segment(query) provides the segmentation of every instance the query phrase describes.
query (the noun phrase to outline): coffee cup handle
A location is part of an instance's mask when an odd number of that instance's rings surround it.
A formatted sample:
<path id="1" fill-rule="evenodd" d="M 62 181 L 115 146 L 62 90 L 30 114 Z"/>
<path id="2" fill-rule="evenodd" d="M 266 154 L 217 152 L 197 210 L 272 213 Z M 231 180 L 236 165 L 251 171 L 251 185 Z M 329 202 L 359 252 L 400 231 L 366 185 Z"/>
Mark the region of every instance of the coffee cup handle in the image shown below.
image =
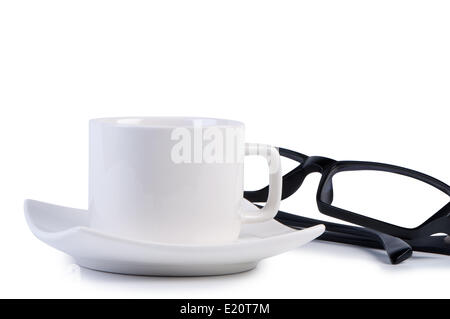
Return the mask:
<path id="1" fill-rule="evenodd" d="M 280 155 L 276 148 L 268 145 L 248 143 L 245 146 L 245 156 L 256 155 L 266 158 L 269 168 L 269 192 L 267 201 L 264 207 L 257 211 L 249 211 L 243 208 L 241 212 L 242 223 L 254 223 L 261 222 L 273 219 L 278 212 L 280 206 L 282 191 L 282 176 Z"/>

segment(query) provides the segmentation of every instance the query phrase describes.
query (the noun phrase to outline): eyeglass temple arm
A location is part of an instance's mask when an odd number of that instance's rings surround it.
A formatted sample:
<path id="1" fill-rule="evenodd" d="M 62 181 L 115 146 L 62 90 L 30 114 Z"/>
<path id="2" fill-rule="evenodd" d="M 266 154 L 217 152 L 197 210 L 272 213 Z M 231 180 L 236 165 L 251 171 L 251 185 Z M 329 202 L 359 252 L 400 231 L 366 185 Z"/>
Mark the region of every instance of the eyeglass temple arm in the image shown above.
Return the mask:
<path id="1" fill-rule="evenodd" d="M 341 243 L 378 249 L 384 249 L 388 255 L 389 259 L 392 264 L 398 264 L 412 256 L 412 249 L 410 245 L 401 239 L 385 234 L 361 227 L 345 225 L 324 221 L 308 218 L 279 211 L 275 218 L 278 221 L 290 227 L 297 229 L 301 229 L 313 226 L 319 224 L 323 224 L 327 227 L 325 233 L 318 238 L 318 240 Z"/>
<path id="2" fill-rule="evenodd" d="M 313 219 L 279 211 L 275 219 L 288 226 L 297 229 L 301 229 L 321 224 L 326 225 L 326 232 L 317 240 L 347 244 L 370 248 L 386 250 L 392 264 L 397 264 L 408 258 L 409 252 L 413 252 L 403 243 L 407 243 L 413 251 L 425 252 L 446 255 L 450 255 L 450 245 L 445 239 L 446 235 L 431 236 L 409 240 L 402 240 L 396 237 L 373 231 L 366 228 L 339 224 Z M 390 242 L 392 237 L 395 242 Z"/>

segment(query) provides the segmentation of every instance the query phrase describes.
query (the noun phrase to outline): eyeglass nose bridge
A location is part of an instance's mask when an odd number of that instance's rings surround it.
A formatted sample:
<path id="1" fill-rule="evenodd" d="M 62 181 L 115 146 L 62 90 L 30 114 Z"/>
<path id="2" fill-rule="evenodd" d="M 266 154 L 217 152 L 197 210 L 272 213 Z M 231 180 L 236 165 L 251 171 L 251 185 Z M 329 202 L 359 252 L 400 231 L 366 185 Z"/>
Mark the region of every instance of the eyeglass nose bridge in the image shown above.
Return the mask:
<path id="1" fill-rule="evenodd" d="M 410 231 L 414 231 L 416 236 L 430 236 L 439 233 L 443 233 L 447 235 L 445 239 L 445 243 L 450 243 L 450 202 L 443 207 L 434 215 L 431 217 L 421 225 Z"/>

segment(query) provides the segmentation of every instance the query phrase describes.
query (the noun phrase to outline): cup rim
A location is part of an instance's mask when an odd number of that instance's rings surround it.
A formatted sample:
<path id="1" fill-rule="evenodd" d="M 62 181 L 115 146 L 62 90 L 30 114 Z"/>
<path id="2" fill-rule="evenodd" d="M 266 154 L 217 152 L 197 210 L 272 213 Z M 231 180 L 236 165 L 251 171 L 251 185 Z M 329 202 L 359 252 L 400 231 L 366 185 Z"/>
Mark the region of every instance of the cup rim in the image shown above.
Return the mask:
<path id="1" fill-rule="evenodd" d="M 235 128 L 238 127 L 244 127 L 244 123 L 239 121 L 219 118 L 199 117 L 169 116 L 125 116 L 121 117 L 110 117 L 96 118 L 89 120 L 90 124 L 98 124 L 116 127 L 120 127 L 144 129 L 166 129 L 171 128 L 171 129 L 183 127 L 185 128 L 206 127 L 224 127 L 222 128 L 231 127 Z"/>

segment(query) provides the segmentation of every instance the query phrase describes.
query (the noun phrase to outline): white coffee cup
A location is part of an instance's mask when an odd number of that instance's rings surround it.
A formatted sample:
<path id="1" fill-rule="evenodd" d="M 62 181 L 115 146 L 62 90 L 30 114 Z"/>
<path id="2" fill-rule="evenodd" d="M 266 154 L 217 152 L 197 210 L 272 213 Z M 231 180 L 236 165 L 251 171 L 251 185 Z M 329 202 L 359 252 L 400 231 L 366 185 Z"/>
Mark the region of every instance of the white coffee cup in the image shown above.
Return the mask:
<path id="1" fill-rule="evenodd" d="M 175 244 L 214 244 L 227 243 L 238 239 L 241 223 L 260 222 L 272 219 L 278 211 L 281 198 L 282 179 L 279 152 L 272 146 L 244 143 L 244 123 L 221 119 L 174 117 L 135 117 L 131 118 L 108 118 L 90 120 L 89 195 L 90 224 L 93 228 L 126 238 Z M 244 166 L 243 154 L 248 155 L 261 155 L 267 159 L 269 166 L 269 194 L 267 204 L 259 212 L 249 211 L 242 207 Z"/>

